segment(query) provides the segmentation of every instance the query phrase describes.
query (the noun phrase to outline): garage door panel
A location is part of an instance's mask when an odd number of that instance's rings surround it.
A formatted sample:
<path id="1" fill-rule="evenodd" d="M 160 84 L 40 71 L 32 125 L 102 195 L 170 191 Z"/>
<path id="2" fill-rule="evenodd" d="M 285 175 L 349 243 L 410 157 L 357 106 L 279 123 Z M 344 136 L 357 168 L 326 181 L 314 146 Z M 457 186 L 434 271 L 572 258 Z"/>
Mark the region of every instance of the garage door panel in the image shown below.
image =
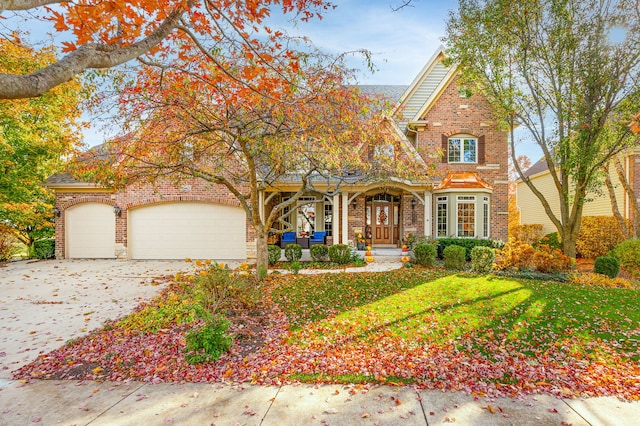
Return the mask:
<path id="1" fill-rule="evenodd" d="M 115 258 L 115 217 L 111 206 L 99 203 L 84 203 L 66 209 L 65 214 L 66 246 L 66 258 Z"/>
<path id="2" fill-rule="evenodd" d="M 244 259 L 246 255 L 246 221 L 244 212 L 240 208 L 218 204 L 196 203 L 169 203 L 143 207 L 129 211 L 129 245 L 130 257 L 134 259 L 180 259 L 184 258 L 205 259 Z"/>

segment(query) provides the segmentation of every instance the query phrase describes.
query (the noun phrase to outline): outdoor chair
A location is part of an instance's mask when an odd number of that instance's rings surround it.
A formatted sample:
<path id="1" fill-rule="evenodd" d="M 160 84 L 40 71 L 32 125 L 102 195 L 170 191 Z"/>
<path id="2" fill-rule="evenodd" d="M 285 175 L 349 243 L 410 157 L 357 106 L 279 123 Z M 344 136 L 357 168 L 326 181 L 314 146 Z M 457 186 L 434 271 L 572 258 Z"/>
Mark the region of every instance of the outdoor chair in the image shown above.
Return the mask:
<path id="1" fill-rule="evenodd" d="M 280 244 L 281 248 L 285 248 L 288 244 L 292 244 L 296 243 L 296 233 L 294 232 L 286 232 L 282 234 L 282 236 Z"/>
<path id="2" fill-rule="evenodd" d="M 325 230 L 320 232 L 314 232 L 314 234 L 310 237 L 309 241 L 309 245 L 318 244 L 325 244 L 326 234 Z"/>

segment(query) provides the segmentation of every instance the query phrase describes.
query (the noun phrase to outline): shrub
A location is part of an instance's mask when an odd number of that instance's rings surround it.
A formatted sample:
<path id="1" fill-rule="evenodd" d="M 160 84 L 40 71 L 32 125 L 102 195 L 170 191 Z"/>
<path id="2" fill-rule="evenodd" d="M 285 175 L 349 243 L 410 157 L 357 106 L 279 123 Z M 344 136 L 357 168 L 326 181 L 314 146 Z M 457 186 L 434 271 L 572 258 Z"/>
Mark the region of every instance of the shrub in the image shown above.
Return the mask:
<path id="1" fill-rule="evenodd" d="M 628 280 L 621 278 L 611 278 L 605 275 L 594 273 L 578 273 L 569 275 L 569 281 L 574 284 L 610 288 L 631 288 L 633 287 Z"/>
<path id="2" fill-rule="evenodd" d="M 232 343 L 232 339 L 227 333 L 230 324 L 228 320 L 221 316 L 216 316 L 205 323 L 201 328 L 189 332 L 185 334 L 186 346 L 185 351 L 189 353 L 184 357 L 187 362 L 192 364 L 196 363 L 214 361 L 231 348 Z"/>
<path id="3" fill-rule="evenodd" d="M 496 262 L 496 269 L 500 270 L 511 269 L 519 270 L 526 269 L 530 269 L 533 260 L 534 248 L 529 244 L 523 243 L 517 240 L 510 238 L 503 248 L 497 251 Z"/>
<path id="4" fill-rule="evenodd" d="M 351 260 L 351 253 L 348 245 L 344 244 L 336 244 L 329 247 L 328 251 L 329 259 L 332 262 L 340 264 L 348 264 Z"/>
<path id="5" fill-rule="evenodd" d="M 434 267 L 437 253 L 436 245 L 424 242 L 416 244 L 413 250 L 414 257 L 416 263 L 422 266 L 429 267 Z"/>
<path id="6" fill-rule="evenodd" d="M 539 242 L 543 237 L 543 224 L 522 224 L 513 227 L 510 236 L 519 241 L 528 244 L 533 244 Z"/>
<path id="7" fill-rule="evenodd" d="M 34 242 L 34 247 L 33 254 L 35 258 L 40 259 L 50 259 L 55 257 L 55 239 L 41 239 L 43 240 L 38 240 Z"/>
<path id="8" fill-rule="evenodd" d="M 572 270 L 573 265 L 573 259 L 563 254 L 562 250 L 558 249 L 551 249 L 549 246 L 542 244 L 535 251 L 533 257 L 533 263 L 536 271 L 546 273 L 553 273 Z"/>
<path id="9" fill-rule="evenodd" d="M 301 259 L 302 255 L 302 249 L 300 245 L 298 244 L 289 244 L 285 247 L 284 252 L 285 258 L 290 262 L 297 261 Z"/>
<path id="10" fill-rule="evenodd" d="M 437 240 L 438 246 L 438 258 L 443 259 L 444 257 L 444 251 L 448 245 L 455 245 L 464 247 L 466 250 L 465 257 L 466 255 L 466 261 L 471 261 L 471 250 L 476 246 L 493 247 L 495 241 L 483 239 L 455 238 L 443 238 Z"/>
<path id="11" fill-rule="evenodd" d="M 562 243 L 559 236 L 558 232 L 553 232 L 546 235 L 540 239 L 537 243 L 533 244 L 534 248 L 542 244 L 548 245 L 551 249 L 562 249 Z"/>
<path id="12" fill-rule="evenodd" d="M 600 274 L 604 275 L 610 278 L 614 278 L 618 275 L 620 268 L 620 264 L 618 260 L 614 257 L 610 256 L 600 256 L 595 259 L 594 266 L 594 272 Z"/>
<path id="13" fill-rule="evenodd" d="M 310 255 L 313 260 L 318 262 L 325 261 L 327 260 L 329 251 L 328 247 L 324 244 L 315 244 L 310 247 Z"/>
<path id="14" fill-rule="evenodd" d="M 463 269 L 466 261 L 466 250 L 464 247 L 455 245 L 448 245 L 444 250 L 443 254 L 444 258 L 444 264 L 446 269 L 451 269 L 458 270 Z"/>
<path id="15" fill-rule="evenodd" d="M 625 240 L 625 238 L 616 219 L 612 216 L 583 216 L 580 231 L 576 243 L 576 249 L 579 255 L 584 258 L 594 259 L 600 256 L 604 256 L 612 249 Z"/>
<path id="16" fill-rule="evenodd" d="M 268 245 L 267 249 L 268 251 L 268 262 L 271 266 L 272 265 L 279 261 L 280 257 L 281 259 L 282 252 L 280 247 L 276 245 Z"/>
<path id="17" fill-rule="evenodd" d="M 12 232 L 9 228 L 0 225 L 0 261 L 10 260 L 17 252 L 15 244 L 16 243 L 16 239 Z"/>
<path id="18" fill-rule="evenodd" d="M 302 268 L 302 264 L 297 260 L 293 260 L 295 261 L 291 261 L 287 266 L 287 269 L 292 273 L 295 275 L 297 275 Z"/>
<path id="19" fill-rule="evenodd" d="M 472 249 L 471 254 L 471 264 L 473 272 L 481 274 L 489 273 L 492 269 L 495 258 L 495 254 L 493 249 L 488 247 L 477 246 Z"/>
<path id="20" fill-rule="evenodd" d="M 611 254 L 619 261 L 622 268 L 634 277 L 640 277 L 640 239 L 630 239 L 619 244 L 612 250 Z"/>

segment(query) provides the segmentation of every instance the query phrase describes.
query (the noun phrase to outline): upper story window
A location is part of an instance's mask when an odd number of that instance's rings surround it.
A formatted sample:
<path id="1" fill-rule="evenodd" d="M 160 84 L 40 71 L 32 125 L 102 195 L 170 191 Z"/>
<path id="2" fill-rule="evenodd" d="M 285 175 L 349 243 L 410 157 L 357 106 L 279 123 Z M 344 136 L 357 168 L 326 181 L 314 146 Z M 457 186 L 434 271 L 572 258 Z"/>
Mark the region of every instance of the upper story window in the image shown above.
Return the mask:
<path id="1" fill-rule="evenodd" d="M 448 163 L 478 163 L 477 148 L 478 144 L 476 138 L 464 137 L 453 137 L 448 139 Z"/>
<path id="2" fill-rule="evenodd" d="M 443 163 L 463 164 L 485 164 L 485 135 L 477 137 L 465 134 L 460 134 L 449 136 L 442 134 L 442 149 L 444 153 L 442 160 Z"/>

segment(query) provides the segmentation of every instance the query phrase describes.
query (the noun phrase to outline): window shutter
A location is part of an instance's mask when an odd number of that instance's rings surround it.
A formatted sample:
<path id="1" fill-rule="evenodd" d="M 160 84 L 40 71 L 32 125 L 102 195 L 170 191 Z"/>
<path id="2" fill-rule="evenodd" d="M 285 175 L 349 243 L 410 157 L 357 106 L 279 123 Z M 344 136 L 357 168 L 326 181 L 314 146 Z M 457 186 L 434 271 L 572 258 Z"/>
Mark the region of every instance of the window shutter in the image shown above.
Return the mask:
<path id="1" fill-rule="evenodd" d="M 480 164 L 484 164 L 485 162 L 485 136 L 483 135 L 478 137 L 478 163 Z"/>
<path id="2" fill-rule="evenodd" d="M 442 163 L 447 163 L 448 161 L 448 136 L 444 134 L 442 134 L 442 150 L 443 152 Z"/>

